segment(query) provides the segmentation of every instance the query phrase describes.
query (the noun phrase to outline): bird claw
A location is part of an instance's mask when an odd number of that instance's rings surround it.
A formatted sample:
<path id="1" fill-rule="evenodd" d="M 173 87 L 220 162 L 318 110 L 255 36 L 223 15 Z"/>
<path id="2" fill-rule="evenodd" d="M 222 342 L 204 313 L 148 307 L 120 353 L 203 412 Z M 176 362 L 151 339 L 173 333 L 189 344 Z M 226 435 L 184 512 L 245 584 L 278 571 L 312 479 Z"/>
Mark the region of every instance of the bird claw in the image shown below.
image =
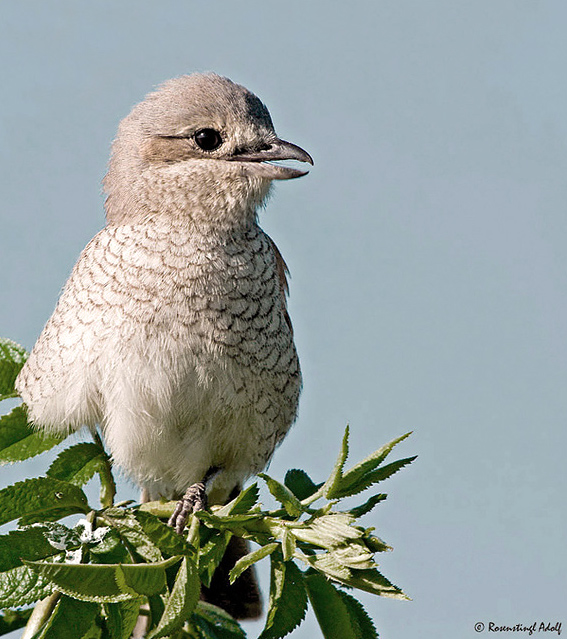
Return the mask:
<path id="1" fill-rule="evenodd" d="M 178 501 L 175 509 L 167 524 L 174 528 L 177 533 L 181 535 L 185 528 L 189 514 L 207 509 L 207 496 L 205 490 L 205 486 L 204 482 L 199 482 L 190 486 L 182 498 Z"/>

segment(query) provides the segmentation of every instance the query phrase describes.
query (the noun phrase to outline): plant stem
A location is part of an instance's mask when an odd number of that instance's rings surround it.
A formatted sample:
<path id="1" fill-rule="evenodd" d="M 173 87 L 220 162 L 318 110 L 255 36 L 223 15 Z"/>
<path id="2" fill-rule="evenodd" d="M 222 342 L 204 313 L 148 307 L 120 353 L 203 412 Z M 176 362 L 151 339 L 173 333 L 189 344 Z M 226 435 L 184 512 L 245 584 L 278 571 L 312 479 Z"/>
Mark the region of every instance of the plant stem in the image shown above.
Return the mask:
<path id="1" fill-rule="evenodd" d="M 168 502 L 152 501 L 150 502 L 146 502 L 141 504 L 139 508 L 141 511 L 145 511 L 150 513 L 156 516 L 163 519 L 167 519 L 171 516 L 174 511 L 177 502 L 173 501 Z"/>
<path id="2" fill-rule="evenodd" d="M 199 548 L 199 530 L 200 522 L 198 518 L 193 515 L 191 517 L 191 521 L 188 533 L 187 538 L 188 543 L 195 547 L 198 552 Z"/>
<path id="3" fill-rule="evenodd" d="M 99 472 L 101 485 L 100 500 L 103 508 L 112 507 L 114 503 L 114 499 L 116 495 L 116 484 L 112 472 L 112 463 L 104 448 L 104 445 L 98 431 L 93 430 L 92 433 L 95 443 L 100 446 L 100 447 L 104 453 L 104 463 Z"/>
<path id="4" fill-rule="evenodd" d="M 48 620 L 61 596 L 60 592 L 57 591 L 52 594 L 38 603 L 35 607 L 30 617 L 23 633 L 20 639 L 32 639 L 41 628 Z"/>

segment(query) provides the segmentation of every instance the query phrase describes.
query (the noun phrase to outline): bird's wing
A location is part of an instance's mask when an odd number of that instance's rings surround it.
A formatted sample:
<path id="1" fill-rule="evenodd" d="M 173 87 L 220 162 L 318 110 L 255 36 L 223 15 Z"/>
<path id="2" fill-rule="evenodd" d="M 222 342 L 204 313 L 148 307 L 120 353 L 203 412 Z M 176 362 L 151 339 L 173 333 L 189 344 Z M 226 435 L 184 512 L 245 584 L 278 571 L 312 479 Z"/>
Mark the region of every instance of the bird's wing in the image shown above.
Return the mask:
<path id="1" fill-rule="evenodd" d="M 276 262 L 276 268 L 278 277 L 281 296 L 283 313 L 286 321 L 293 334 L 293 331 L 291 321 L 287 309 L 287 298 L 289 291 L 288 277 L 290 273 L 286 263 L 275 243 L 269 236 L 266 236 L 273 250 Z"/>

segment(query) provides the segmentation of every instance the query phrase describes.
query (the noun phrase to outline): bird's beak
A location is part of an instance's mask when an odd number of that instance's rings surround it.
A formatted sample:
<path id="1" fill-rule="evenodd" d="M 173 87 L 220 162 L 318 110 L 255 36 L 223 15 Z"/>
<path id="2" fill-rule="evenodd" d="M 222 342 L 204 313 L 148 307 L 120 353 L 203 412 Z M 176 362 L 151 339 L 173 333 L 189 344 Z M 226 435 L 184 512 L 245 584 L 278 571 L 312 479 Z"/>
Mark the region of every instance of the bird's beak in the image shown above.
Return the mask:
<path id="1" fill-rule="evenodd" d="M 225 158 L 227 160 L 246 163 L 252 163 L 247 168 L 247 172 L 251 172 L 255 175 L 269 179 L 283 180 L 297 178 L 307 174 L 309 172 L 294 168 L 281 165 L 271 164 L 270 162 L 278 160 L 297 160 L 301 162 L 306 162 L 313 165 L 313 159 L 307 152 L 300 147 L 291 143 L 277 138 L 264 150 L 237 153 L 232 156 Z"/>

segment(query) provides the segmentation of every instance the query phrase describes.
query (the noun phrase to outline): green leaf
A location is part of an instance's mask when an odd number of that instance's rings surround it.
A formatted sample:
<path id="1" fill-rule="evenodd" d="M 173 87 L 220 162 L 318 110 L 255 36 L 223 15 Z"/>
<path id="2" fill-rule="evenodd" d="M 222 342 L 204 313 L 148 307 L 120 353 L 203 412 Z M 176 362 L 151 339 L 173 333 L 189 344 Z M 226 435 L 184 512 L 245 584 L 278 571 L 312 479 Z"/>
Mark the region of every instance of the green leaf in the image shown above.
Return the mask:
<path id="1" fill-rule="evenodd" d="M 329 496 L 335 499 L 355 495 L 369 487 L 373 484 L 380 482 L 388 478 L 402 468 L 415 460 L 418 456 L 411 457 L 402 459 L 391 463 L 387 465 L 369 472 L 355 482 L 343 483 L 337 486 Z"/>
<path id="2" fill-rule="evenodd" d="M 87 483 L 105 464 L 107 460 L 106 453 L 97 445 L 93 443 L 80 443 L 63 450 L 53 462 L 47 472 L 47 476 L 57 479 L 67 481 L 77 486 L 81 486 Z"/>
<path id="3" fill-rule="evenodd" d="M 199 554 L 199 568 L 201 580 L 206 587 L 210 586 L 211 580 L 214 573 L 221 561 L 224 555 L 230 539 L 232 535 L 230 532 L 222 531 L 212 531 L 208 530 L 202 535 L 206 540 L 202 539 Z"/>
<path id="4" fill-rule="evenodd" d="M 38 639 L 81 639 L 92 625 L 99 610 L 100 606 L 94 603 L 86 602 L 81 602 L 63 595 L 60 599 L 55 609 L 43 631 L 39 634 Z"/>
<path id="5" fill-rule="evenodd" d="M 374 568 L 376 565 L 373 559 L 374 554 L 362 541 L 358 540 L 334 548 L 329 551 L 335 560 L 343 566 L 357 570 L 370 569 Z"/>
<path id="6" fill-rule="evenodd" d="M 323 496 L 328 497 L 336 488 L 341 481 L 343 468 L 347 458 L 349 449 L 348 445 L 349 437 L 349 426 L 347 425 L 343 438 L 340 452 L 331 473 L 329 477 L 321 487 L 309 497 L 302 500 L 304 505 L 308 505 Z"/>
<path id="7" fill-rule="evenodd" d="M 198 627 L 202 634 L 198 635 L 207 639 L 246 639 L 246 635 L 237 621 L 222 609 L 203 601 L 199 601 L 192 617 L 193 623 Z"/>
<path id="8" fill-rule="evenodd" d="M 348 511 L 349 514 L 356 518 L 359 518 L 371 511 L 379 502 L 384 501 L 388 495 L 380 493 L 372 496 L 365 502 L 359 506 L 353 508 Z"/>
<path id="9" fill-rule="evenodd" d="M 270 492 L 274 497 L 278 501 L 282 504 L 288 514 L 293 517 L 299 517 L 305 510 L 299 499 L 298 499 L 288 487 L 263 473 L 259 473 L 259 475 L 266 483 Z"/>
<path id="10" fill-rule="evenodd" d="M 45 535 L 45 528 L 33 526 L 22 530 L 12 531 L 5 535 L 0 536 L 0 572 L 7 571 L 22 565 L 22 558 L 29 560 L 38 560 L 58 553 L 62 550 L 51 545 Z"/>
<path id="11" fill-rule="evenodd" d="M 303 572 L 292 562 L 281 562 L 276 560 L 274 555 L 271 561 L 271 576 L 269 605 L 265 627 L 258 639 L 278 639 L 293 631 L 305 618 L 307 607 L 307 596 Z"/>
<path id="12" fill-rule="evenodd" d="M 370 534 L 371 529 L 367 529 L 364 539 L 364 542 L 369 549 L 374 553 L 379 552 L 386 552 L 391 551 L 394 549 L 379 538 Z"/>
<path id="13" fill-rule="evenodd" d="M 103 605 L 106 613 L 106 624 L 112 639 L 130 639 L 133 630 L 137 622 L 139 614 L 140 607 L 144 601 L 143 597 L 116 603 L 108 603 Z"/>
<path id="14" fill-rule="evenodd" d="M 374 568 L 370 569 L 354 570 L 340 563 L 332 553 L 324 553 L 324 554 L 313 556 L 303 556 L 302 559 L 313 568 L 330 578 L 352 588 L 356 588 L 379 596 L 403 600 L 410 600 L 405 594 Z"/>
<path id="15" fill-rule="evenodd" d="M 364 529 L 350 525 L 354 522 L 354 518 L 345 513 L 332 513 L 330 514 L 321 516 L 308 523 L 298 525 L 290 526 L 290 530 L 295 537 L 300 540 L 324 548 L 330 548 L 360 539 L 364 534 Z"/>
<path id="16" fill-rule="evenodd" d="M 259 491 L 257 483 L 253 483 L 248 487 L 240 492 L 237 497 L 224 506 L 215 513 L 218 516 L 222 516 L 242 514 L 248 513 L 253 506 L 257 503 L 259 495 Z"/>
<path id="17" fill-rule="evenodd" d="M 36 524 L 22 530 L 41 530 L 44 536 L 52 547 L 60 551 L 67 551 L 74 550 L 80 547 L 82 543 L 81 538 L 81 534 L 84 528 L 84 518 L 72 529 L 58 522 L 45 522 L 41 524 Z"/>
<path id="18" fill-rule="evenodd" d="M 329 478 L 323 487 L 325 491 L 325 496 L 328 497 L 332 494 L 342 477 L 342 473 L 346 460 L 348 456 L 349 448 L 348 444 L 349 440 L 349 435 L 350 431 L 347 424 L 343 438 L 341 449 L 333 470 Z"/>
<path id="19" fill-rule="evenodd" d="M 120 508 L 107 508 L 101 513 L 101 518 L 114 528 L 125 542 L 128 548 L 144 559 L 149 562 L 158 562 L 163 558 L 161 552 L 144 530 L 140 522 L 133 511 Z"/>
<path id="20" fill-rule="evenodd" d="M 26 518 L 26 523 L 37 518 L 44 519 L 49 519 L 54 516 L 60 517 L 72 514 L 90 512 L 86 496 L 81 489 L 67 482 L 45 477 L 29 479 L 10 486 L 0 491 L 0 525 L 18 518 Z"/>
<path id="21" fill-rule="evenodd" d="M 2 615 L 0 613 L 0 635 L 4 635 L 19 629 L 25 626 L 34 608 L 28 608 L 23 610 L 4 610 Z"/>
<path id="22" fill-rule="evenodd" d="M 195 553 L 195 549 L 190 545 L 184 537 L 176 533 L 174 529 L 164 523 L 156 516 L 144 511 L 138 510 L 133 513 L 143 531 L 155 546 L 159 548 L 161 552 L 169 556 L 180 555 L 191 555 Z"/>
<path id="23" fill-rule="evenodd" d="M 98 617 L 86 633 L 81 639 L 115 639 L 114 637 L 110 637 L 108 633 L 105 629 L 103 634 L 103 629 L 98 623 Z"/>
<path id="24" fill-rule="evenodd" d="M 378 467 L 396 445 L 410 436 L 413 433 L 409 432 L 399 437 L 394 439 L 370 455 L 361 462 L 357 464 L 346 473 L 343 476 L 341 483 L 341 488 L 346 488 L 350 486 L 355 486 L 367 473 L 372 471 Z"/>
<path id="25" fill-rule="evenodd" d="M 260 510 L 256 510 L 243 514 L 219 516 L 216 514 L 221 510 L 214 506 L 211 509 L 212 512 L 202 510 L 192 514 L 211 528 L 219 530 L 227 530 L 238 535 L 246 528 L 252 526 L 254 529 L 254 522 L 261 522 L 266 515 Z"/>
<path id="26" fill-rule="evenodd" d="M 150 615 L 150 619 L 156 622 L 161 618 L 165 609 L 165 602 L 164 604 L 165 597 L 162 595 L 153 595 L 148 598 L 148 603 Z"/>
<path id="27" fill-rule="evenodd" d="M 324 574 L 328 578 L 338 581 L 348 586 L 353 577 L 353 572 L 349 567 L 342 565 L 331 553 L 327 552 L 315 555 L 300 555 L 300 558 L 309 566 Z"/>
<path id="28" fill-rule="evenodd" d="M 17 406 L 8 414 L 0 417 L 0 463 L 10 463 L 25 460 L 50 449 L 62 441 L 63 437 L 47 435 L 33 429 L 28 422 L 26 412 L 22 406 Z"/>
<path id="29" fill-rule="evenodd" d="M 115 603 L 135 598 L 142 594 L 148 596 L 161 592 L 166 583 L 165 569 L 179 561 L 181 557 L 174 557 L 167 560 L 150 564 L 58 564 L 43 562 L 24 562 L 28 566 L 46 580 L 51 581 L 60 591 L 69 596 L 82 601 L 89 601 L 99 603 Z"/>
<path id="30" fill-rule="evenodd" d="M 169 519 L 175 510 L 178 501 L 170 501 L 166 502 L 162 501 L 151 501 L 142 503 L 137 506 L 137 510 L 149 513 L 161 519 Z"/>
<path id="31" fill-rule="evenodd" d="M 300 501 L 313 495 L 322 484 L 316 485 L 305 471 L 297 469 L 289 469 L 285 476 L 284 483 Z"/>
<path id="32" fill-rule="evenodd" d="M 364 608 L 360 601 L 342 590 L 336 589 L 339 595 L 346 607 L 352 623 L 357 627 L 357 636 L 361 639 L 378 639 L 378 635 L 374 623 Z"/>
<path id="33" fill-rule="evenodd" d="M 274 542 L 261 547 L 254 551 L 247 554 L 239 559 L 229 573 L 229 580 L 231 584 L 248 568 L 255 563 L 268 556 L 278 548 L 279 548 L 280 544 Z"/>
<path id="34" fill-rule="evenodd" d="M 164 611 L 157 628 L 149 635 L 148 639 L 156 639 L 168 636 L 171 633 L 181 628 L 186 620 L 189 618 L 199 599 L 200 593 L 200 581 L 195 563 L 187 557 L 184 557 L 176 577 L 175 582 L 170 595 L 167 600 Z"/>
<path id="35" fill-rule="evenodd" d="M 118 564 L 119 568 L 119 574 L 123 573 L 124 579 L 124 583 L 135 592 L 142 595 L 149 596 L 160 593 L 166 585 L 166 569 L 178 563 L 182 558 L 178 556 L 170 558 L 166 560 L 149 564 Z"/>
<path id="36" fill-rule="evenodd" d="M 381 472 L 389 466 L 387 466 L 382 469 L 377 468 L 384 460 L 396 445 L 407 438 L 412 433 L 410 432 L 400 437 L 393 440 L 368 456 L 365 460 L 357 464 L 346 473 L 342 477 L 327 494 L 330 499 L 343 497 L 356 494 L 369 487 L 372 483 L 376 483 L 388 477 L 404 465 L 411 462 L 415 457 L 409 458 L 397 468 L 388 474 Z M 394 462 L 395 465 L 401 462 Z"/>
<path id="37" fill-rule="evenodd" d="M 346 585 L 384 597 L 402 600 L 409 600 L 409 597 L 402 592 L 401 589 L 393 584 L 376 569 L 353 570 L 350 579 L 342 581 Z"/>
<path id="38" fill-rule="evenodd" d="M 26 563 L 28 567 L 46 580 L 52 582 L 57 589 L 71 597 L 84 601 L 88 601 L 98 603 L 107 602 L 111 603 L 135 598 L 136 594 L 129 589 L 118 584 L 118 565 L 109 564 L 103 565 L 47 563 L 41 562 Z"/>
<path id="39" fill-rule="evenodd" d="M 115 529 L 108 527 L 99 527 L 95 533 L 84 546 L 88 551 L 89 563 L 103 564 L 132 563 L 132 557 L 123 541 Z M 98 535 L 101 528 L 106 528 L 105 534 L 101 539 Z"/>
<path id="40" fill-rule="evenodd" d="M 321 575 L 310 570 L 306 575 L 305 581 L 309 598 L 323 635 L 325 639 L 375 639 L 376 633 L 371 621 L 370 625 L 364 622 L 362 613 L 352 603 L 347 601 L 331 582 Z"/>
<path id="41" fill-rule="evenodd" d="M 11 340 L 4 338 L 0 338 L 0 400 L 11 397 L 18 397 L 16 390 L 15 392 L 14 384 L 17 376 L 27 358 L 27 353 L 24 348 Z"/>
<path id="42" fill-rule="evenodd" d="M 47 579 L 43 578 L 26 566 L 19 566 L 19 567 L 0 573 L 0 608 L 4 609 L 18 606 L 18 607 L 34 603 L 52 593 L 52 586 Z"/>

